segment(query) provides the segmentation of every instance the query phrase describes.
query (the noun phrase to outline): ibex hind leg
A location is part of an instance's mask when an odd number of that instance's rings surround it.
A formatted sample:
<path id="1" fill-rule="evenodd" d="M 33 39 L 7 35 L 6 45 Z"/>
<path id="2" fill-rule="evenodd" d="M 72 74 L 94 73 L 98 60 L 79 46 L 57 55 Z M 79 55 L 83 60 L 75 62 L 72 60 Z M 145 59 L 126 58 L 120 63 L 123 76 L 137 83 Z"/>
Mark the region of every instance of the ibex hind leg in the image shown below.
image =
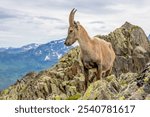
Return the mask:
<path id="1" fill-rule="evenodd" d="M 110 69 L 106 71 L 105 76 L 106 77 L 110 75 L 111 75 L 112 71 L 112 66 Z"/>
<path id="2" fill-rule="evenodd" d="M 102 74 L 102 78 L 104 78 L 106 76 L 106 72 L 103 72 Z"/>

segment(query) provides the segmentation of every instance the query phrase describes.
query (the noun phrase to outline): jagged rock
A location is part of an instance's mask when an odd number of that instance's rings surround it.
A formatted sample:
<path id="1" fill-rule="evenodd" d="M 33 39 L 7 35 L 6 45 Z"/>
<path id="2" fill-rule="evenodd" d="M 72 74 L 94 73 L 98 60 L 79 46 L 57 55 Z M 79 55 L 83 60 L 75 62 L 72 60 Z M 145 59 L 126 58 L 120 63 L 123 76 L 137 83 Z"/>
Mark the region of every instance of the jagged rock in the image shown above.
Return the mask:
<path id="1" fill-rule="evenodd" d="M 150 85 L 149 87 L 150 83 L 150 64 L 148 63 L 142 71 L 142 72 L 138 74 L 136 73 L 127 73 L 126 75 L 122 75 L 126 78 L 123 78 L 123 83 L 122 80 L 121 76 L 122 77 L 121 75 L 120 77 L 121 79 L 120 81 L 122 87 L 123 85 L 121 92 L 122 93 L 119 93 L 120 98 L 122 96 L 124 96 L 124 99 L 129 99 L 134 100 L 143 99 L 141 100 L 145 99 L 149 99 L 148 96 L 150 93 Z"/>
<path id="2" fill-rule="evenodd" d="M 148 100 L 150 100 L 150 94 L 148 94 L 145 99 Z"/>
<path id="3" fill-rule="evenodd" d="M 142 47 L 140 46 L 139 46 L 135 47 L 135 49 L 133 51 L 133 55 L 139 57 L 140 58 L 144 58 L 144 53 L 145 55 L 147 51 Z"/>
<path id="4" fill-rule="evenodd" d="M 96 100 L 96 99 L 100 100 L 105 99 L 103 100 L 108 100 L 113 99 L 118 92 L 119 90 L 119 86 L 117 80 L 116 82 L 116 78 L 113 74 L 112 76 L 108 76 L 106 79 L 108 80 L 103 80 L 97 81 L 93 83 L 91 83 L 87 90 L 81 99 L 86 100 Z"/>
<path id="5" fill-rule="evenodd" d="M 150 48 L 149 41 L 146 35 L 142 29 L 142 28 L 139 27 L 135 25 L 130 24 L 129 22 L 124 22 L 126 23 L 119 28 L 109 34 L 104 36 L 98 35 L 96 36 L 98 37 L 106 40 L 110 42 L 111 42 L 117 56 L 115 61 L 113 70 L 116 75 L 118 76 L 122 73 L 133 72 L 140 72 L 144 67 L 146 63 L 150 61 Z"/>
<path id="6" fill-rule="evenodd" d="M 146 66 L 142 72 L 140 74 L 137 79 L 138 82 L 137 83 L 138 86 L 143 88 L 144 91 L 149 94 L 150 92 L 150 63 L 146 64 Z"/>

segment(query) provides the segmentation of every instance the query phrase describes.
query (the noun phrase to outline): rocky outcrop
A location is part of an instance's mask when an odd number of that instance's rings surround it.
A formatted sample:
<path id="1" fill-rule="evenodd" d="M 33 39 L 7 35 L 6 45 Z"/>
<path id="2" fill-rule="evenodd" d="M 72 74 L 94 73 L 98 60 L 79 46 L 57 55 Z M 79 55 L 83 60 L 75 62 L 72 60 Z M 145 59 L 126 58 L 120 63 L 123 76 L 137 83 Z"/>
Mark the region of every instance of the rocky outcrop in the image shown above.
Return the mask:
<path id="1" fill-rule="evenodd" d="M 83 89 L 84 82 L 83 67 L 80 60 L 80 51 L 79 46 L 71 50 L 59 60 L 59 62 L 51 68 L 47 70 L 36 73 L 30 73 L 25 76 L 20 80 L 18 80 L 15 84 L 4 90 L 0 94 L 0 99 L 5 99 L 10 100 L 8 99 L 22 100 L 26 99 L 30 100 L 32 99 L 36 100 L 41 99 L 47 99 L 58 100 L 63 99 L 67 100 L 71 99 L 93 99 L 91 100 L 102 99 L 150 99 L 150 64 L 146 64 L 150 59 L 150 49 L 149 42 L 143 30 L 139 27 L 126 22 L 124 25 L 109 34 L 105 36 L 96 36 L 111 42 L 115 51 L 117 56 L 115 62 L 113 70 L 113 74 L 99 81 L 95 81 L 96 77 L 95 74 L 96 70 L 90 70 L 90 78 L 89 87 L 85 93 Z"/>
<path id="2" fill-rule="evenodd" d="M 143 29 L 135 25 L 130 24 L 129 22 L 124 22 L 126 23 L 119 28 L 109 34 L 104 36 L 98 35 L 96 36 L 98 37 L 106 40 L 112 43 L 114 49 L 117 56 L 116 57 L 116 58 L 113 71 L 118 77 L 121 73 L 134 72 L 140 72 L 144 67 L 146 63 L 150 61 L 150 46 L 149 41 Z"/>

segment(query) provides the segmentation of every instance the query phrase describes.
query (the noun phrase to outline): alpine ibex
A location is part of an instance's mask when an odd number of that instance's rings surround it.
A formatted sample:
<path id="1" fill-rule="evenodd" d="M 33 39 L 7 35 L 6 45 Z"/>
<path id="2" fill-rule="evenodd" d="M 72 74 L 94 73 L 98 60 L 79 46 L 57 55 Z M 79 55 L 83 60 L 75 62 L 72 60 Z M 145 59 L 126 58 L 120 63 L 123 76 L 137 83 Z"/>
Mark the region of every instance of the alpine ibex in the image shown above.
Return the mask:
<path id="1" fill-rule="evenodd" d="M 65 45 L 68 46 L 72 45 L 76 40 L 78 40 L 80 47 L 81 51 L 80 55 L 81 59 L 82 62 L 84 67 L 85 84 L 85 90 L 87 89 L 87 85 L 89 78 L 88 79 L 89 73 L 88 69 L 95 68 L 97 69 L 97 80 L 100 80 L 102 77 L 102 73 L 109 74 L 110 74 L 113 66 L 113 63 L 115 59 L 115 53 L 112 47 L 111 43 L 105 41 L 105 40 L 97 38 L 96 37 L 90 38 L 88 34 L 84 28 L 79 22 L 75 22 L 74 19 L 74 15 L 77 10 L 73 9 L 70 13 L 69 18 L 69 24 L 68 35 L 65 42 Z"/>

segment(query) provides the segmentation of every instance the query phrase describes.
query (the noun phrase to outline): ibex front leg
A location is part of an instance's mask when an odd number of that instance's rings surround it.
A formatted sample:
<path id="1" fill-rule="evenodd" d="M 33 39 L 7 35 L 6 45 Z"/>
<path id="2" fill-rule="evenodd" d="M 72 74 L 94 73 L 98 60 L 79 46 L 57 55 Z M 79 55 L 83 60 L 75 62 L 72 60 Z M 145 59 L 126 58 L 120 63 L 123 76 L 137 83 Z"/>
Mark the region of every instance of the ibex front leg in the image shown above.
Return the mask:
<path id="1" fill-rule="evenodd" d="M 103 79 L 102 78 L 102 66 L 103 65 L 99 64 L 97 66 L 97 80 Z"/>
<path id="2" fill-rule="evenodd" d="M 84 74 L 85 78 L 84 85 L 84 91 L 86 91 L 88 84 L 88 83 L 89 77 L 88 79 L 89 75 L 89 72 L 87 68 L 85 66 L 84 68 Z"/>

